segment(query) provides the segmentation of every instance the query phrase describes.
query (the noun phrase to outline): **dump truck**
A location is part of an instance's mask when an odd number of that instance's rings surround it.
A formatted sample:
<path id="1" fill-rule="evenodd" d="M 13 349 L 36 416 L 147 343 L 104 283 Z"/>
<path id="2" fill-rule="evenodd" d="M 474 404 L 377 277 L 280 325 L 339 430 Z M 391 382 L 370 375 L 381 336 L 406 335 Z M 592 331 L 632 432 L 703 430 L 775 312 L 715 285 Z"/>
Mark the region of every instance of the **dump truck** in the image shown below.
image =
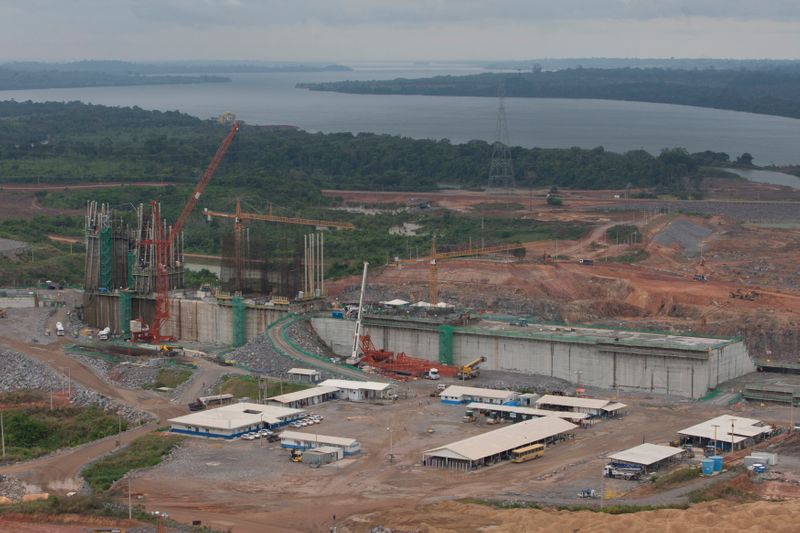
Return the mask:
<path id="1" fill-rule="evenodd" d="M 59 336 L 64 336 L 65 334 L 64 326 L 61 322 L 57 322 L 56 325 L 56 335 Z"/>
<path id="2" fill-rule="evenodd" d="M 459 368 L 457 378 L 463 380 L 477 378 L 480 373 L 479 364 L 486 361 L 486 357 L 482 356 L 474 360 Z"/>

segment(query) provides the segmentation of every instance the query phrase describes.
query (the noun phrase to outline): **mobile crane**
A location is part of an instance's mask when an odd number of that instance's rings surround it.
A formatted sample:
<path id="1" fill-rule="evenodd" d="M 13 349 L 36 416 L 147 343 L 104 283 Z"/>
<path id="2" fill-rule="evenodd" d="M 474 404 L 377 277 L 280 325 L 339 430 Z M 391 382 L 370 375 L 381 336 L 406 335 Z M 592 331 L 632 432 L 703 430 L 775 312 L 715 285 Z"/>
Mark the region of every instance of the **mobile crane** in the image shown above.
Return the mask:
<path id="1" fill-rule="evenodd" d="M 466 380 L 467 379 L 477 378 L 480 374 L 480 370 L 479 365 L 486 361 L 486 357 L 482 356 L 462 366 L 459 370 L 457 376 L 458 379 Z"/>

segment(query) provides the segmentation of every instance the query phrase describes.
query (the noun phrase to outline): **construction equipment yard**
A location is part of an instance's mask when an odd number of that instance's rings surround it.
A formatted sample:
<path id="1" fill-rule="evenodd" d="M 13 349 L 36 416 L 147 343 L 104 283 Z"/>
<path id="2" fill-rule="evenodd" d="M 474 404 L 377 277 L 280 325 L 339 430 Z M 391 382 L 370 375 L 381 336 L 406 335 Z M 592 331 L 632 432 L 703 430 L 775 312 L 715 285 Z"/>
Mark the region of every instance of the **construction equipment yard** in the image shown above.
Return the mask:
<path id="1" fill-rule="evenodd" d="M 346 222 L 244 211 L 238 199 L 233 213 L 209 209 L 198 201 L 239 128 L 234 123 L 174 224 L 154 201 L 122 208 L 91 200 L 84 211 L 84 288 L 63 288 L 57 282 L 0 293 L 0 394 L 35 389 L 74 407 L 94 406 L 119 417 L 119 432 L 18 463 L 0 463 L 0 497 L 91 492 L 82 476 L 86 466 L 148 434 L 186 436 L 162 461 L 114 481 L 108 494 L 115 503 L 224 531 L 370 531 L 381 525 L 393 531 L 475 531 L 493 527 L 526 531 L 657 527 L 663 521 L 721 527 L 717 514 L 741 527 L 767 514 L 800 515 L 800 438 L 794 432 L 794 391 L 799 390 L 797 313 L 800 309 L 796 191 L 766 185 L 710 180 L 711 199 L 694 202 L 627 198 L 628 191 L 565 191 L 565 209 L 544 203 L 546 191 L 518 190 L 514 205 L 489 192 L 391 193 L 329 190 L 348 208 L 367 210 L 421 209 L 483 218 L 508 217 L 535 225 L 544 221 L 582 224 L 581 238 L 485 243 L 481 235 L 463 235 L 461 247 L 439 248 L 432 232 L 429 247 L 363 267 L 363 273 L 328 278 L 332 233 L 343 240 L 359 226 Z M 202 211 L 205 217 L 233 221 L 233 237 L 221 259 L 221 287 L 186 288 L 187 261 L 181 228 Z M 277 260 L 253 258 L 248 221 L 309 226 L 309 232 Z M 723 433 L 689 442 L 678 433 L 724 414 L 759 422 L 752 434 Z M 653 473 L 622 464 L 606 470 L 610 456 L 645 443 L 644 450 L 660 450 Z M 765 473 L 746 470 L 744 457 L 762 450 L 780 457 Z M 700 473 L 704 453 L 724 455 L 724 470 L 707 476 Z M 620 517 L 594 511 L 622 506 L 666 507 Z M 26 530 L 28 520 L 0 515 L 0 528 Z M 26 254 L 24 243 L 3 241 L 8 254 Z M 31 191 L 19 190 L 8 195 L 35 206 Z M 227 415 L 206 411 L 227 400 Z M 296 375 L 316 376 L 301 384 Z M 413 234 L 422 225 L 402 226 Z"/>

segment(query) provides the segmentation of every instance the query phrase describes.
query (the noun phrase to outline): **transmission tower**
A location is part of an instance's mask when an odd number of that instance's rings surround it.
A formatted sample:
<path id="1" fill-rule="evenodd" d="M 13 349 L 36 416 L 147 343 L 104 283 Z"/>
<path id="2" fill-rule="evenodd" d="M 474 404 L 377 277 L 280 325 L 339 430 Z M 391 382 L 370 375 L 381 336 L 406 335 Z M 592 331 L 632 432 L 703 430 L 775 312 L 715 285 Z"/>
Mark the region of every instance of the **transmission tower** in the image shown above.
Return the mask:
<path id="1" fill-rule="evenodd" d="M 498 105 L 495 142 L 494 140 L 490 166 L 488 188 L 491 189 L 499 189 L 509 191 L 515 187 L 513 163 L 509 146 L 509 139 L 506 115 L 504 102 L 505 94 L 504 85 L 501 80 L 498 90 Z"/>

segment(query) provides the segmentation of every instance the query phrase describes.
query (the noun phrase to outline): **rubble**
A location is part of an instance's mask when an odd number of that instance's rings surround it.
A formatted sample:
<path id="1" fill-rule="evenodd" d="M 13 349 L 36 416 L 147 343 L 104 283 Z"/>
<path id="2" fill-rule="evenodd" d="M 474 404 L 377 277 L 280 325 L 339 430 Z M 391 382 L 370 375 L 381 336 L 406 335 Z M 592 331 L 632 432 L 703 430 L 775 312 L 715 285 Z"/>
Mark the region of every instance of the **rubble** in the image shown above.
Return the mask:
<path id="1" fill-rule="evenodd" d="M 19 353 L 8 350 L 0 350 L 0 392 L 7 392 L 26 389 L 60 392 L 67 386 L 66 377 L 57 373 L 45 364 L 30 359 Z M 122 404 L 94 391 L 87 389 L 78 383 L 73 381 L 71 385 L 71 404 L 78 406 L 96 406 L 104 410 L 119 413 L 122 417 L 131 422 L 136 422 L 153 417 L 148 413 Z"/>
<path id="2" fill-rule="evenodd" d="M 0 474 L 0 498 L 4 497 L 7 498 L 13 502 L 18 502 L 26 492 L 24 484 L 21 480 L 13 477 Z"/>

